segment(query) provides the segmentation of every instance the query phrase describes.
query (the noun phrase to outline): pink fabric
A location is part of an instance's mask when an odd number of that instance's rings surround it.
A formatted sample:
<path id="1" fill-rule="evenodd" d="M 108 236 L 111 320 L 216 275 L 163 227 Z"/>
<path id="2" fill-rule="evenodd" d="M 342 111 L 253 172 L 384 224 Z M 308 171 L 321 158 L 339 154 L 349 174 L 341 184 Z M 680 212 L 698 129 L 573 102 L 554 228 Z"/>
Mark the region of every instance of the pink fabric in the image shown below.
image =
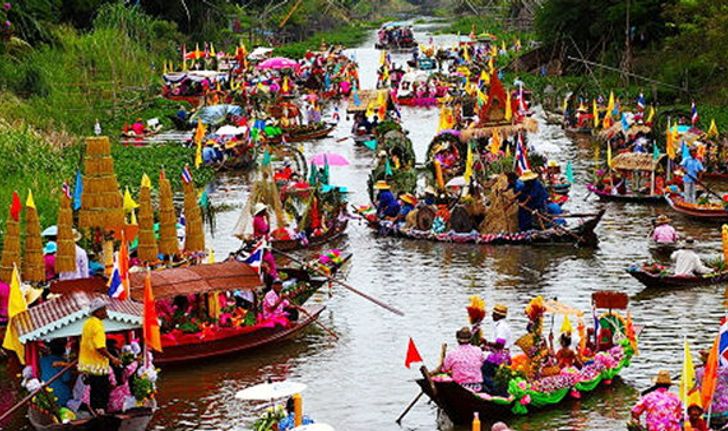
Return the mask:
<path id="1" fill-rule="evenodd" d="M 0 281 L 0 321 L 7 319 L 8 315 L 9 288 L 9 286 L 7 283 Z"/>
<path id="2" fill-rule="evenodd" d="M 45 270 L 46 282 L 56 278 L 57 274 L 55 270 L 55 264 L 56 258 L 55 254 L 46 254 L 44 257 Z"/>
<path id="3" fill-rule="evenodd" d="M 673 227 L 668 224 L 658 225 L 655 229 L 652 236 L 652 240 L 658 243 L 673 243 L 679 240 L 678 235 L 676 231 Z"/>
<path id="4" fill-rule="evenodd" d="M 632 412 L 641 415 L 646 411 L 646 425 L 648 431 L 681 431 L 681 427 L 680 423 L 682 416 L 682 404 L 677 394 L 670 392 L 665 388 L 660 388 L 645 396 L 633 407 Z"/>
<path id="5" fill-rule="evenodd" d="M 262 315 L 265 320 L 282 317 L 287 317 L 285 310 L 284 310 L 289 304 L 288 300 L 283 300 L 278 303 L 280 298 L 278 294 L 272 289 L 265 295 L 263 300 Z"/>
<path id="6" fill-rule="evenodd" d="M 484 352 L 478 347 L 468 344 L 464 344 L 457 347 L 446 355 L 443 365 L 443 371 L 450 372 L 454 381 L 460 384 L 475 383 L 480 384 L 483 380 L 481 368 L 485 360 Z"/>
<path id="7" fill-rule="evenodd" d="M 138 369 L 138 362 L 135 361 L 130 364 L 124 369 L 122 377 L 123 383 L 118 384 L 110 393 L 108 409 L 109 411 L 114 412 L 121 411 L 123 408 L 125 400 L 128 397 L 132 395 L 129 386 L 129 378 Z M 112 377 L 115 373 L 111 373 Z"/>
<path id="8" fill-rule="evenodd" d="M 270 227 L 267 221 L 267 217 L 263 215 L 256 215 L 253 219 L 253 234 L 255 238 L 267 237 L 270 232 Z"/>
<path id="9" fill-rule="evenodd" d="M 144 131 L 145 127 L 144 124 L 139 122 L 135 122 L 131 127 L 132 130 L 135 134 L 140 135 L 144 134 L 145 130 Z"/>

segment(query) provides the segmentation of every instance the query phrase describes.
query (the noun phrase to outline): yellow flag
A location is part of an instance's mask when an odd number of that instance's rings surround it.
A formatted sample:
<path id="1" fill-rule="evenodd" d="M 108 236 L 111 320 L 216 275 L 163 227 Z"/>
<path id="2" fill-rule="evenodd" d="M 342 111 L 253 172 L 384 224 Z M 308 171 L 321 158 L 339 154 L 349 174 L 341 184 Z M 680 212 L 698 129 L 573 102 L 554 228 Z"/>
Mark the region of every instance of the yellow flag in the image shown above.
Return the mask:
<path id="1" fill-rule="evenodd" d="M 11 278 L 8 301 L 8 323 L 2 347 L 15 352 L 21 364 L 25 365 L 25 352 L 24 345 L 20 342 L 17 330 L 13 320 L 15 316 L 22 312 L 27 310 L 27 304 L 24 296 L 22 293 L 20 285 L 20 277 L 16 266 L 14 265 Z"/>
<path id="2" fill-rule="evenodd" d="M 138 223 L 136 215 L 134 210 L 131 211 L 130 221 L 130 225 L 138 225 Z"/>
<path id="3" fill-rule="evenodd" d="M 372 117 L 374 114 L 374 104 L 371 102 L 370 102 L 367 107 L 366 113 L 365 114 L 367 118 Z"/>
<path id="4" fill-rule="evenodd" d="M 210 48 L 210 56 L 214 58 L 215 56 L 216 58 L 216 52 L 214 46 L 211 41 Z"/>
<path id="5" fill-rule="evenodd" d="M 719 133 L 717 126 L 714 119 L 711 119 L 710 127 L 709 128 L 706 134 L 706 136 L 710 138 L 716 137 L 720 134 Z"/>
<path id="6" fill-rule="evenodd" d="M 610 91 L 610 94 L 607 107 L 606 115 L 607 117 L 611 117 L 614 109 L 615 107 L 615 97 L 613 91 Z"/>
<path id="7" fill-rule="evenodd" d="M 488 62 L 489 72 L 491 75 L 495 73 L 494 61 L 494 57 L 490 57 Z"/>
<path id="8" fill-rule="evenodd" d="M 564 319 L 561 326 L 561 333 L 571 333 L 573 329 L 568 316 L 569 315 L 565 314 Z"/>
<path id="9" fill-rule="evenodd" d="M 209 250 L 208 259 L 208 263 L 210 264 L 215 263 L 216 257 L 215 259 L 215 254 L 213 249 L 211 249 Z"/>
<path id="10" fill-rule="evenodd" d="M 203 162 L 202 155 L 202 142 L 198 141 L 196 145 L 195 162 L 194 162 L 196 170 L 197 169 L 199 169 Z"/>
<path id="11" fill-rule="evenodd" d="M 463 176 L 465 180 L 466 184 L 469 184 L 472 177 L 473 155 L 472 146 L 470 142 L 468 142 L 465 171 Z"/>
<path id="12" fill-rule="evenodd" d="M 671 160 L 675 159 L 676 155 L 676 148 L 675 137 L 673 131 L 670 126 L 669 121 L 668 122 L 668 127 L 666 131 L 666 151 L 668 156 Z"/>
<path id="13" fill-rule="evenodd" d="M 123 208 L 124 212 L 130 212 L 134 209 L 139 207 L 139 206 L 133 199 L 129 191 L 128 187 L 126 187 L 125 190 L 123 198 Z"/>
<path id="14" fill-rule="evenodd" d="M 593 117 L 594 129 L 597 129 L 599 126 L 599 112 L 597 104 L 596 99 L 593 99 L 593 107 L 592 105 L 593 113 Z"/>
<path id="15" fill-rule="evenodd" d="M 692 390 L 695 384 L 695 372 L 691 352 L 687 341 L 685 338 L 684 345 L 683 367 L 679 385 L 680 391 L 679 396 L 684 405 L 687 405 L 690 391 Z"/>
<path id="16" fill-rule="evenodd" d="M 613 167 L 612 156 L 612 152 L 611 145 L 608 141 L 607 144 L 607 164 L 609 168 L 612 168 Z"/>
<path id="17" fill-rule="evenodd" d="M 143 174 L 141 181 L 141 187 L 144 187 L 151 188 L 151 181 L 147 174 Z"/>
<path id="18" fill-rule="evenodd" d="M 33 197 L 32 191 L 29 188 L 28 195 L 25 206 L 29 208 L 36 208 L 36 206 Z"/>
<path id="19" fill-rule="evenodd" d="M 500 132 L 497 128 L 493 130 L 490 148 L 492 154 L 498 154 L 500 150 L 501 144 L 501 139 Z"/>
<path id="20" fill-rule="evenodd" d="M 199 118 L 198 122 L 194 137 L 194 141 L 196 145 L 195 166 L 197 168 L 199 168 L 203 162 L 202 157 L 202 141 L 204 137 L 206 132 L 206 127 Z"/>
<path id="21" fill-rule="evenodd" d="M 507 91 L 506 103 L 505 110 L 505 120 L 509 122 L 511 121 L 512 117 L 512 109 L 511 96 L 511 92 Z"/>
<path id="22" fill-rule="evenodd" d="M 728 225 L 723 224 L 721 232 L 722 234 L 722 242 L 724 261 L 728 263 Z"/>
<path id="23" fill-rule="evenodd" d="M 646 120 L 645 123 L 652 123 L 655 113 L 655 111 L 654 106 L 650 106 L 650 110 L 649 112 Z"/>
<path id="24" fill-rule="evenodd" d="M 466 62 L 470 62 L 470 59 L 469 50 L 467 46 L 465 46 L 463 50 L 463 58 Z"/>
<path id="25" fill-rule="evenodd" d="M 502 51 L 506 52 L 507 51 L 506 47 L 505 42 L 503 39 L 502 42 L 501 47 Z"/>

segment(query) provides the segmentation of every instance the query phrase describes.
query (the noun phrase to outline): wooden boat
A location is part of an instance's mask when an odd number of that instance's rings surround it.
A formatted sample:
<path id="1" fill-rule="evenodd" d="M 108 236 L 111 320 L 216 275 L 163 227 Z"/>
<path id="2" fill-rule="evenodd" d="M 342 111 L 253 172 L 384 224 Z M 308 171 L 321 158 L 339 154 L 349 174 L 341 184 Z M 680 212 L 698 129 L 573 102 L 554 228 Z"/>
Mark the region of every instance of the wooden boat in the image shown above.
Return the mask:
<path id="1" fill-rule="evenodd" d="M 65 424 L 55 422 L 46 414 L 32 407 L 28 409 L 28 419 L 35 430 L 40 431 L 96 431 L 100 430 L 107 431 L 142 431 L 146 429 L 154 414 L 154 409 L 148 407 L 142 408 L 135 408 L 122 413 L 114 414 L 106 414 L 99 416 L 90 418 L 74 420 Z"/>
<path id="2" fill-rule="evenodd" d="M 690 204 L 686 203 L 680 195 L 676 194 L 669 194 L 664 196 L 671 208 L 677 212 L 695 219 L 720 222 L 728 221 L 728 212 L 722 204 L 715 204 L 708 206 L 704 205 Z"/>
<path id="3" fill-rule="evenodd" d="M 702 174 L 702 178 L 705 180 L 728 180 L 728 172 L 706 172 Z"/>
<path id="4" fill-rule="evenodd" d="M 438 234 L 428 231 L 401 228 L 388 221 L 383 221 L 367 218 L 368 226 L 380 236 L 387 236 L 440 242 L 488 245 L 537 245 L 560 244 L 575 244 L 582 247 L 596 247 L 598 243 L 598 238 L 595 232 L 596 227 L 603 217 L 605 210 L 601 210 L 593 216 L 584 219 L 574 227 L 564 228 L 550 228 L 543 230 L 533 230 L 525 232 L 493 234 L 481 234 L 476 232 L 468 233 L 459 233 L 449 232 Z M 356 210 L 361 214 L 360 209 Z"/>
<path id="5" fill-rule="evenodd" d="M 632 203 L 656 204 L 665 202 L 665 199 L 663 195 L 651 195 L 638 193 L 620 194 L 611 194 L 598 189 L 592 184 L 587 184 L 587 188 L 590 192 L 595 194 L 600 200 L 605 201 Z"/>
<path id="6" fill-rule="evenodd" d="M 330 125 L 328 124 L 323 127 L 316 130 L 300 132 L 285 132 L 286 142 L 295 143 L 313 140 L 322 139 L 328 136 L 334 129 L 336 125 Z"/>
<path id="7" fill-rule="evenodd" d="M 341 236 L 346 230 L 348 223 L 348 219 L 334 223 L 333 228 L 331 228 L 322 235 L 313 237 L 308 239 L 306 244 L 301 243 L 301 241 L 295 239 L 289 240 L 271 240 L 271 246 L 276 249 L 283 251 L 291 251 L 314 247 L 324 244 Z"/>
<path id="8" fill-rule="evenodd" d="M 626 270 L 630 275 L 649 288 L 681 288 L 722 284 L 728 282 L 728 271 L 724 271 L 715 273 L 711 273 L 704 276 L 681 276 L 654 274 L 643 270 L 644 269 L 631 267 Z"/>

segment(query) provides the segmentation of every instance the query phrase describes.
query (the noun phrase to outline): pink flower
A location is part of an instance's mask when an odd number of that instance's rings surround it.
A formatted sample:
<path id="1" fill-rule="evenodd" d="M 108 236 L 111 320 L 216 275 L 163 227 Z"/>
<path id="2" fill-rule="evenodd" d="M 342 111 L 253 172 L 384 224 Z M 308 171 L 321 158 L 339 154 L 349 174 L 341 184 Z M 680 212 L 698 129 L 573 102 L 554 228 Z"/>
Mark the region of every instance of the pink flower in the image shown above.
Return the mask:
<path id="1" fill-rule="evenodd" d="M 520 399 L 519 403 L 525 406 L 531 403 L 531 398 L 528 394 L 526 395 Z"/>
<path id="2" fill-rule="evenodd" d="M 7 11 L 9 11 L 10 10 L 12 6 L 11 3 L 7 2 L 5 2 L 3 6 L 3 9 Z"/>

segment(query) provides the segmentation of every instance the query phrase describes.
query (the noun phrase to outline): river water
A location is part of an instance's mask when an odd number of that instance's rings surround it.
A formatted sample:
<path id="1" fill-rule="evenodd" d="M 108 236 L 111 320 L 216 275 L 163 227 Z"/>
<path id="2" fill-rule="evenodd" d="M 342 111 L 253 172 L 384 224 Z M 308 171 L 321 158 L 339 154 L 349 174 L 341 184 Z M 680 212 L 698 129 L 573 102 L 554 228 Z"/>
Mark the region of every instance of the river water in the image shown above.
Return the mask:
<path id="1" fill-rule="evenodd" d="M 482 295 L 489 309 L 497 302 L 509 305 L 511 326 L 517 336 L 525 331 L 524 305 L 535 295 L 553 298 L 588 311 L 592 292 L 603 289 L 627 291 L 636 324 L 645 328 L 640 339 L 640 354 L 611 387 L 551 410 L 511 421 L 516 430 L 624 430 L 630 407 L 658 369 L 669 369 L 674 376 L 681 370 L 682 338 L 686 336 L 694 351 L 707 348 L 722 313 L 722 286 L 668 291 L 646 291 L 624 271 L 628 264 L 650 259 L 646 238 L 650 229 L 649 218 L 670 210 L 665 206 L 606 204 L 607 212 L 597 231 L 602 242 L 596 250 L 582 250 L 569 246 L 541 247 L 456 245 L 374 237 L 362 223 L 351 222 L 346 236 L 334 245 L 354 254 L 341 275 L 354 286 L 406 312 L 404 317 L 396 316 L 337 286 L 312 299 L 327 305 L 321 321 L 340 335 L 338 342 L 314 326 L 290 342 L 245 355 L 163 370 L 158 400 L 161 406 L 150 428 L 181 431 L 246 429 L 265 405 L 235 401 L 235 391 L 271 378 L 299 381 L 309 385 L 304 394 L 305 413 L 342 431 L 437 430 L 436 408 L 423 397 L 399 427 L 394 420 L 420 389 L 413 383 L 419 372 L 403 367 L 408 338 L 413 337 L 428 367 L 436 367 L 442 342 L 455 345 L 454 331 L 467 323 L 466 306 L 470 295 Z M 560 162 L 573 161 L 576 180 L 568 210 L 593 210 L 601 206 L 593 196 L 585 201 L 584 185 L 593 170 L 593 151 L 587 142 L 571 141 L 558 126 L 549 126 L 542 122 L 539 132 L 528 139 L 535 148 Z M 332 183 L 347 186 L 352 203 L 367 203 L 366 180 L 372 164 L 371 152 L 354 147 L 351 140 L 337 142 L 348 135 L 352 123 L 342 115 L 342 122 L 330 138 L 304 145 L 306 156 L 329 150 L 344 155 L 352 165 L 331 170 Z M 238 247 L 239 243 L 229 235 L 247 195 L 247 178 L 233 175 L 221 179 L 210 199 L 239 207 L 219 215 L 215 237 L 208 238 L 219 259 Z M 438 110 L 402 108 L 403 122 L 414 144 L 420 162 L 437 127 Z M 698 224 L 675 215 L 675 227 L 701 240 L 697 252 L 711 256 L 720 253 L 720 226 Z M 359 48 L 350 51 L 359 63 L 363 89 L 374 87 L 379 56 L 372 37 Z M 454 36 L 434 36 L 437 43 L 453 43 Z M 420 27 L 417 36 L 422 42 L 429 37 L 428 28 Z"/>

